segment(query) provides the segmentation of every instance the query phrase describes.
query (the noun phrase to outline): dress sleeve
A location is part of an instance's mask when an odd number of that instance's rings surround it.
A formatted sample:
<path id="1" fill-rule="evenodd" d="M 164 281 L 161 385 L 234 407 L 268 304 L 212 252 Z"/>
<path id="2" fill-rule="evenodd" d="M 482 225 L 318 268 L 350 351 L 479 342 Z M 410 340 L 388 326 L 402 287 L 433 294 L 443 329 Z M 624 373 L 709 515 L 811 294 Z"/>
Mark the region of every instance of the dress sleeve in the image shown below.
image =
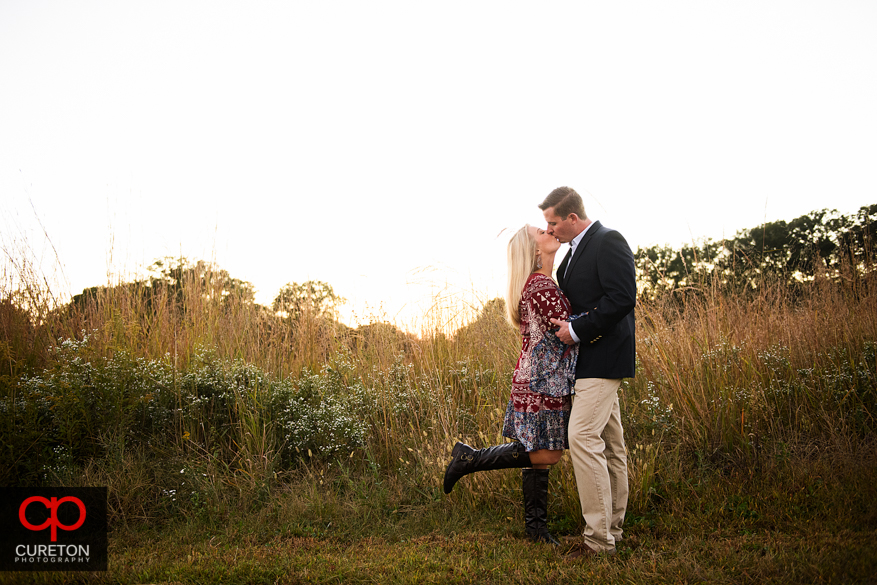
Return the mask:
<path id="1" fill-rule="evenodd" d="M 554 281 L 547 277 L 543 279 L 532 279 L 529 294 L 525 296 L 529 305 L 531 316 L 539 329 L 538 334 L 533 335 L 534 343 L 532 350 L 530 385 L 531 392 L 557 397 L 574 393 L 575 378 L 574 373 L 578 352 L 578 345 L 567 346 L 558 339 L 554 331 L 556 327 L 550 322 L 551 317 L 566 321 L 570 316 L 569 303 Z"/>
<path id="2" fill-rule="evenodd" d="M 566 298 L 554 282 L 548 277 L 532 279 L 526 288 L 523 296 L 527 300 L 531 315 L 537 318 L 540 328 L 547 330 L 556 328 L 550 323 L 550 319 L 568 320 L 570 316 L 570 307 Z"/>

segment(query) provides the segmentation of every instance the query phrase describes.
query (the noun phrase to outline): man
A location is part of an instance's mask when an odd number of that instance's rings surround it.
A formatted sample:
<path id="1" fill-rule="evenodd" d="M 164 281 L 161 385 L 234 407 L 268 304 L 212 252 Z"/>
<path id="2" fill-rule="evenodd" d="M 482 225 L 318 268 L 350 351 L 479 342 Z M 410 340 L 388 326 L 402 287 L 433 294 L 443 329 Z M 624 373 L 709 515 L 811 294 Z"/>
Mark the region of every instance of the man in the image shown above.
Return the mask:
<path id="1" fill-rule="evenodd" d="M 573 315 L 583 314 L 570 322 L 551 320 L 558 328 L 557 336 L 567 344 L 579 343 L 575 390 L 568 431 L 570 448 L 585 525 L 584 542 L 575 547 L 568 557 L 599 553 L 614 553 L 616 544 L 622 537 L 622 528 L 628 497 L 627 462 L 619 408 L 618 391 L 622 378 L 635 376 L 635 330 L 634 312 L 636 293 L 634 258 L 629 246 L 620 233 L 587 218 L 581 197 L 570 187 L 561 187 L 551 192 L 540 206 L 547 223 L 547 231 L 563 243 L 570 243 L 572 247 L 558 268 L 557 281 L 570 301 Z"/>

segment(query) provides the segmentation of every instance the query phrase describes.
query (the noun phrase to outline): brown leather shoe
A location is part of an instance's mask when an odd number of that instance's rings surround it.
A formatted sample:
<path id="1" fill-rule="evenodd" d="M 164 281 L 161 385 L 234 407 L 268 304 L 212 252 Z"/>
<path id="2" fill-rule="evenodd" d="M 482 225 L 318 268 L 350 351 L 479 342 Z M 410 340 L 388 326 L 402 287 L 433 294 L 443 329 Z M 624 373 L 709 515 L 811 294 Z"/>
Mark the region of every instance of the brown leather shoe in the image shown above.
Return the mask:
<path id="1" fill-rule="evenodd" d="M 567 552 L 564 557 L 567 561 L 579 559 L 585 557 L 595 556 L 601 554 L 614 555 L 616 551 L 614 549 L 610 551 L 606 551 L 602 553 L 591 548 L 583 542 L 579 542 L 570 549 Z"/>

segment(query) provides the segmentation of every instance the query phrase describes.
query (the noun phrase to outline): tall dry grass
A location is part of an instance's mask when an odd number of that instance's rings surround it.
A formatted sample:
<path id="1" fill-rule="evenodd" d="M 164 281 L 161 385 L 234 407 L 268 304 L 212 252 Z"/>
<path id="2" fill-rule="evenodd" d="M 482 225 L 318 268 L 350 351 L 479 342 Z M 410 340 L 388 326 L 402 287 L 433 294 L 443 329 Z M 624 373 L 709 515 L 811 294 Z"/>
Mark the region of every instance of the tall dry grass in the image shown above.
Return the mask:
<path id="1" fill-rule="evenodd" d="M 801 290 L 766 281 L 757 291 L 733 294 L 710 288 L 690 295 L 681 303 L 669 298 L 639 304 L 639 355 L 643 377 L 662 400 L 673 405 L 674 417 L 685 430 L 681 435 L 690 445 L 712 450 L 749 444 L 756 446 L 763 437 L 797 443 L 805 436 L 822 441 L 845 435 L 844 420 L 823 420 L 836 415 L 836 398 L 870 408 L 871 394 L 874 373 L 868 349 L 877 339 L 877 298 L 872 275 L 850 282 L 821 279 Z M 817 419 L 828 423 L 823 434 L 816 432 Z"/>
<path id="2" fill-rule="evenodd" d="M 197 273 L 184 275 L 178 287 L 153 285 L 143 282 L 92 289 L 78 302 L 63 306 L 55 311 L 52 327 L 60 337 L 81 335 L 82 331 L 95 332 L 97 345 L 108 355 L 119 349 L 144 357 L 171 356 L 176 366 L 185 367 L 199 347 L 208 347 L 224 358 L 241 359 L 282 375 L 309 367 L 316 370 L 338 346 L 336 342 L 343 325 L 306 316 L 294 329 L 266 308 L 245 297 L 226 293 L 227 277 L 220 271 L 199 263 Z"/>
<path id="3" fill-rule="evenodd" d="M 440 483 L 449 450 L 457 439 L 481 446 L 504 441 L 499 433 L 520 342 L 497 299 L 472 308 L 438 295 L 418 335 L 407 334 L 392 324 L 380 321 L 354 329 L 308 312 L 293 322 L 235 292 L 227 273 L 201 262 L 174 285 L 166 281 L 123 283 L 97 288 L 64 305 L 25 300 L 48 298 L 38 277 L 20 280 L 15 290 L 4 289 L 1 304 L 3 390 L 9 405 L 23 396 L 22 379 L 57 367 L 64 354 L 52 349 L 62 339 L 88 339 L 87 352 L 93 362 L 127 356 L 113 366 L 153 359 L 170 377 L 150 388 L 148 378 L 120 403 L 119 410 L 145 408 L 164 390 L 172 391 L 173 423 L 162 431 L 169 436 L 140 444 L 131 437 L 134 414 L 111 432 L 79 429 L 96 446 L 87 460 L 74 461 L 54 475 L 44 470 L 58 467 L 59 437 L 14 442 L 9 436 L 26 431 L 21 425 L 41 424 L 37 414 L 21 422 L 7 409 L 3 414 L 7 465 L 30 459 L 43 471 L 27 481 L 105 481 L 110 485 L 119 517 L 155 517 L 171 511 L 181 472 L 197 499 L 188 501 L 189 510 L 229 510 L 243 502 L 261 502 L 292 477 L 339 490 L 338 473 L 377 483 L 392 506 L 413 510 L 441 500 Z M 823 275 L 807 286 L 793 287 L 768 279 L 744 290 L 708 285 L 692 287 L 681 295 L 641 300 L 637 309 L 638 375 L 622 385 L 622 400 L 628 445 L 632 511 L 644 511 L 696 473 L 723 473 L 839 453 L 854 454 L 874 443 L 877 318 L 877 295 L 873 274 L 850 271 L 835 279 Z M 309 383 L 320 398 L 369 405 L 356 415 L 367 430 L 362 444 L 323 458 L 305 449 L 290 457 L 273 400 L 298 394 Z M 181 403 L 195 395 L 178 380 L 197 369 L 205 350 L 214 356 L 217 370 L 242 362 L 260 370 L 227 397 L 212 396 L 204 408 Z M 510 472 L 472 475 L 449 498 L 472 511 L 485 506 L 517 506 L 520 476 Z M 553 472 L 552 507 L 574 523 L 578 521 L 578 499 L 571 467 L 567 457 Z M 8 485 L 21 479 L 6 473 L 1 480 Z"/>

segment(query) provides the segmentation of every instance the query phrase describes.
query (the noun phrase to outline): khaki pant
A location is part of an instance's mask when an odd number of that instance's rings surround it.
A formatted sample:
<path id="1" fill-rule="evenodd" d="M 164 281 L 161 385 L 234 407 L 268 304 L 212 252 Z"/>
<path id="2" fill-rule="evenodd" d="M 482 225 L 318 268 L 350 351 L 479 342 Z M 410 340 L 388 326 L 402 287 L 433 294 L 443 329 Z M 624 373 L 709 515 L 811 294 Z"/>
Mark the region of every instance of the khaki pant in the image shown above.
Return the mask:
<path id="1" fill-rule="evenodd" d="M 621 383 L 620 379 L 587 378 L 576 380 L 573 402 L 568 431 L 570 448 L 583 516 L 586 526 L 583 535 L 585 544 L 597 551 L 612 551 L 622 536 L 622 528 L 628 497 L 627 460 L 619 407 L 618 392 Z"/>

